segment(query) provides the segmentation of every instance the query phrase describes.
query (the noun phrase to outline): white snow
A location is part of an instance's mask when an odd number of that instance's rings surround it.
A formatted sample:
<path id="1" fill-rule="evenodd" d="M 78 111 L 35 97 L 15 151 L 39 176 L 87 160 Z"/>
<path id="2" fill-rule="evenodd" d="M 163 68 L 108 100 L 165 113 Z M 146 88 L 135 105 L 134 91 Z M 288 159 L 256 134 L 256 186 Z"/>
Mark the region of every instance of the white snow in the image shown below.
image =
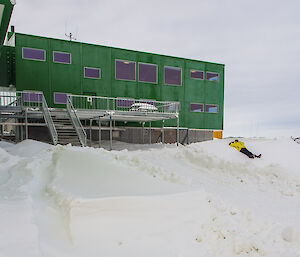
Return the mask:
<path id="1" fill-rule="evenodd" d="M 300 145 L 290 139 L 277 139 L 253 138 L 243 140 L 250 151 L 263 154 L 261 159 L 250 159 L 229 146 L 230 139 L 217 140 L 183 146 L 157 144 L 153 145 L 128 145 L 114 142 L 114 146 L 124 150 L 109 151 L 101 149 L 66 146 L 54 146 L 30 140 L 15 145 L 0 141 L 0 257 L 38 256 L 49 257 L 55 256 L 62 257 L 97 256 L 112 257 L 155 256 L 160 257 L 261 256 L 300 257 Z"/>

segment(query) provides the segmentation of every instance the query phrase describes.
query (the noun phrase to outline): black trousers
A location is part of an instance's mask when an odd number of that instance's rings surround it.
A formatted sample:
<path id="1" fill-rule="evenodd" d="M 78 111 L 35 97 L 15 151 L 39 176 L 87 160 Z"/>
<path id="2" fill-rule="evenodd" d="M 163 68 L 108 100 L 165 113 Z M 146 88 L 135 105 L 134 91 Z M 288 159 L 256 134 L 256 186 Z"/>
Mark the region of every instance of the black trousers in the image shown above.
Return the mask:
<path id="1" fill-rule="evenodd" d="M 246 155 L 250 158 L 254 158 L 254 155 L 249 151 L 245 148 L 243 148 L 239 151 Z"/>

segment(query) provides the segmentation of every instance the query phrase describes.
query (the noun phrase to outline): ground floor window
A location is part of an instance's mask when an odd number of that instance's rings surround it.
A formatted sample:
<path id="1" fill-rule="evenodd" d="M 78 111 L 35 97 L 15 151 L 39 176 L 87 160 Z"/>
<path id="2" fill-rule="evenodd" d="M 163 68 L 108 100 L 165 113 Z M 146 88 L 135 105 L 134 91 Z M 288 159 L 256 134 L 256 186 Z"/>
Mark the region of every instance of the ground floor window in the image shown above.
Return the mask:
<path id="1" fill-rule="evenodd" d="M 198 103 L 191 103 L 190 106 L 190 111 L 193 112 L 204 112 L 204 104 Z"/>
<path id="2" fill-rule="evenodd" d="M 218 113 L 219 111 L 218 105 L 212 104 L 206 104 L 205 107 L 205 111 L 208 113 Z"/>

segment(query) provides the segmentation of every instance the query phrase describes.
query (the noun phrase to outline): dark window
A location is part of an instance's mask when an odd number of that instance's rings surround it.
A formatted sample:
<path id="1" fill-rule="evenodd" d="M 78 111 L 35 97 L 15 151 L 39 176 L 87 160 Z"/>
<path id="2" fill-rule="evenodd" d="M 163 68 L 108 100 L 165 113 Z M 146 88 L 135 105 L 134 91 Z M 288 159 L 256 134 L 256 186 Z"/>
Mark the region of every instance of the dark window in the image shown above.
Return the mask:
<path id="1" fill-rule="evenodd" d="M 157 65 L 144 63 L 139 63 L 139 80 L 140 82 L 157 83 Z"/>
<path id="2" fill-rule="evenodd" d="M 136 103 L 135 102 L 135 100 L 131 99 L 126 99 L 118 98 L 117 101 L 117 107 L 130 108 L 132 104 Z"/>
<path id="3" fill-rule="evenodd" d="M 166 66 L 164 68 L 164 84 L 171 85 L 176 85 L 181 86 L 181 68 L 174 67 L 170 67 Z"/>
<path id="4" fill-rule="evenodd" d="M 55 92 L 54 95 L 54 103 L 59 104 L 66 104 L 67 102 L 67 94 L 65 93 L 59 93 Z"/>
<path id="5" fill-rule="evenodd" d="M 206 104 L 205 109 L 206 112 L 209 113 L 218 113 L 218 105 L 208 104 Z"/>
<path id="6" fill-rule="evenodd" d="M 115 78 L 119 80 L 126 80 L 135 81 L 136 79 L 136 63 L 131 61 L 121 60 L 116 60 L 115 63 Z"/>
<path id="7" fill-rule="evenodd" d="M 144 103 L 149 104 L 155 106 L 156 106 L 156 101 L 154 100 L 149 100 L 139 99 L 138 102 L 140 103 Z"/>
<path id="8" fill-rule="evenodd" d="M 45 61 L 46 59 L 46 51 L 41 49 L 27 48 L 23 47 L 25 48 L 22 48 L 22 55 L 23 59 L 34 60 L 41 61 Z"/>
<path id="9" fill-rule="evenodd" d="M 84 67 L 84 78 L 88 78 L 99 79 L 101 78 L 101 70 L 98 68 Z"/>
<path id="10" fill-rule="evenodd" d="M 214 81 L 218 82 L 219 80 L 219 74 L 217 73 L 210 72 L 206 72 L 206 80 L 213 81 Z"/>
<path id="11" fill-rule="evenodd" d="M 54 50 L 53 55 L 53 62 L 58 63 L 72 64 L 71 63 L 71 55 L 70 53 L 60 52 L 55 52 Z"/>
<path id="12" fill-rule="evenodd" d="M 190 77 L 194 79 L 197 79 L 204 80 L 204 71 L 194 70 L 190 70 Z"/>
<path id="13" fill-rule="evenodd" d="M 192 103 L 191 102 L 190 107 L 191 112 L 204 112 L 204 105 L 202 104 L 196 103 Z"/>

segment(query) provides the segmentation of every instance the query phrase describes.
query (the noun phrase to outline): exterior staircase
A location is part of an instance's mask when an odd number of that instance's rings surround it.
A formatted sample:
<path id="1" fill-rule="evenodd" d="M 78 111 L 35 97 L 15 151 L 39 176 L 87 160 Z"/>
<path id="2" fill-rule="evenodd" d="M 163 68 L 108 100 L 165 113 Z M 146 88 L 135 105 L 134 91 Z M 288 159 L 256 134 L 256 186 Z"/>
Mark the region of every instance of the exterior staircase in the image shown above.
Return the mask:
<path id="1" fill-rule="evenodd" d="M 64 117 L 54 116 L 56 115 L 51 115 L 55 128 L 57 132 L 58 138 L 58 143 L 62 145 L 65 145 L 70 143 L 74 146 L 81 146 L 81 144 L 76 131 L 73 125 L 71 119 L 67 116 L 69 115 L 64 115 Z"/>

